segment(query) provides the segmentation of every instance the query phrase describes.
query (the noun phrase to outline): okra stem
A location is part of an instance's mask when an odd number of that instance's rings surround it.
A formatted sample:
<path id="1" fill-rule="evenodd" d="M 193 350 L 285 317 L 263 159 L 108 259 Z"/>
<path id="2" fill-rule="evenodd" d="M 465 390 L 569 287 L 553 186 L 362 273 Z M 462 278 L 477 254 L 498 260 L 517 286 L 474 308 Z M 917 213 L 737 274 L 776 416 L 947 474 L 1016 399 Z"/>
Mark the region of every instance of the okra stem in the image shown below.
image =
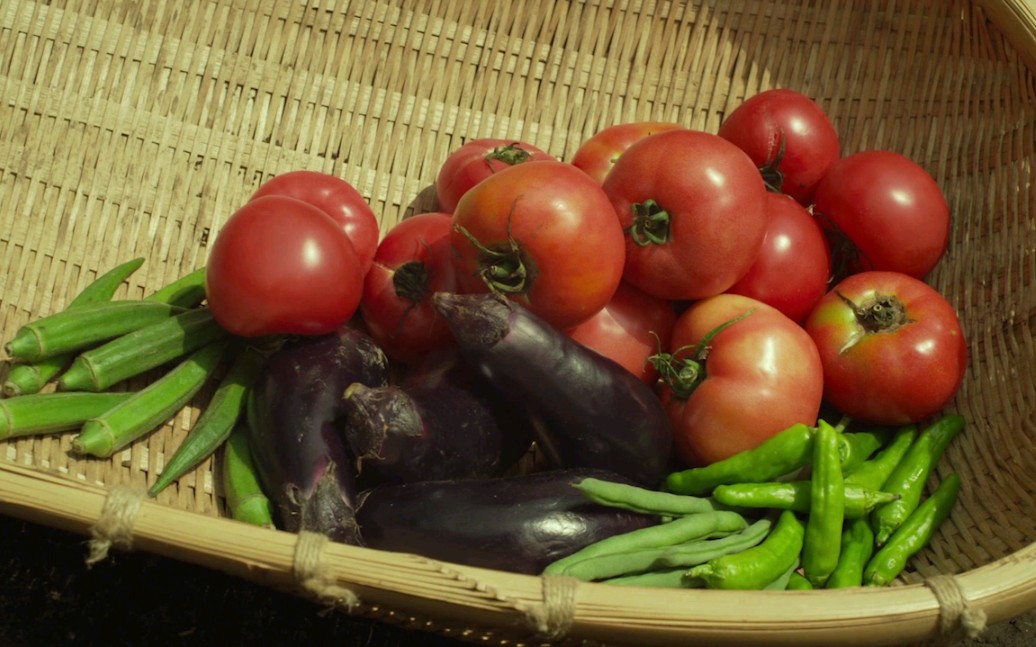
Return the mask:
<path id="1" fill-rule="evenodd" d="M 221 381 L 208 404 L 184 440 L 167 463 L 159 477 L 149 491 L 150 496 L 155 496 L 170 484 L 195 467 L 215 452 L 226 439 L 242 416 L 247 395 L 260 371 L 263 357 L 255 350 L 246 348 L 235 356 L 233 363 Z"/>
<path id="2" fill-rule="evenodd" d="M 274 528 L 273 505 L 262 489 L 256 471 L 248 442 L 248 430 L 242 422 L 234 427 L 224 445 L 221 467 L 221 480 L 228 509 L 232 518 L 263 527 Z"/>
<path id="3" fill-rule="evenodd" d="M 85 421 L 80 432 L 72 441 L 72 450 L 76 453 L 106 458 L 157 427 L 186 405 L 199 390 L 218 365 L 228 344 L 224 341 L 217 341 L 196 351 L 177 366 L 130 398 L 98 416 Z"/>
<path id="4" fill-rule="evenodd" d="M 130 398 L 132 393 L 126 392 L 84 393 L 74 392 L 70 393 L 38 393 L 21 395 L 0 400 L 0 441 L 12 438 L 63 432 L 79 428 L 87 420 L 100 415 Z"/>

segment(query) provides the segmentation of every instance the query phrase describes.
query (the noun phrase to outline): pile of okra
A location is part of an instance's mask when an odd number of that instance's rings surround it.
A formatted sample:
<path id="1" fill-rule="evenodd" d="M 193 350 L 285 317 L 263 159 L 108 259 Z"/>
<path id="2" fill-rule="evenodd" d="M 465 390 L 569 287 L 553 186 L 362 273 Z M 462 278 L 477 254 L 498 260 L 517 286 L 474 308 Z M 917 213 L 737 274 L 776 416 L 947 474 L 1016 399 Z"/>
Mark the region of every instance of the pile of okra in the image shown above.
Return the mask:
<path id="1" fill-rule="evenodd" d="M 963 417 L 949 413 L 919 429 L 918 425 L 852 430 L 847 419 L 834 426 L 821 419 L 815 427 L 795 424 L 754 448 L 715 463 L 669 474 L 662 491 L 591 479 L 584 480 L 578 487 L 594 502 L 660 516 L 659 524 L 606 538 L 548 566 L 544 574 L 565 575 L 583 580 L 623 585 L 754 590 L 813 589 L 887 585 L 901 575 L 911 558 L 928 544 L 955 504 L 961 484 L 957 474 L 949 473 L 930 492 L 926 489 L 947 446 L 964 427 Z"/>

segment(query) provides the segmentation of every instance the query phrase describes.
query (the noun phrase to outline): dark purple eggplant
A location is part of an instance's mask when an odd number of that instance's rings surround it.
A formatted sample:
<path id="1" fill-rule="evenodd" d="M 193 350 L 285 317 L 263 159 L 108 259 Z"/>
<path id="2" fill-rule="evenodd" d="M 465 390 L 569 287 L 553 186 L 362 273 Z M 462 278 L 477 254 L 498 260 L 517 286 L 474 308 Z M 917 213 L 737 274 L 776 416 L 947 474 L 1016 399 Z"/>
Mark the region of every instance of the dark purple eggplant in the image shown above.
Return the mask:
<path id="1" fill-rule="evenodd" d="M 349 384 L 358 383 L 379 386 L 387 383 L 389 366 L 386 356 L 367 334 L 346 326 L 330 335 L 293 338 L 271 354 L 250 395 L 246 411 L 249 433 L 257 474 L 264 490 L 274 503 L 278 527 L 293 532 L 304 530 L 323 533 L 335 541 L 355 544 L 359 540 L 354 517 L 356 486 L 354 459 L 347 447 L 337 424 L 343 413 L 342 395 Z"/>
<path id="2" fill-rule="evenodd" d="M 345 412 L 343 428 L 348 445 L 364 470 L 371 468 L 384 480 L 395 482 L 487 477 L 497 475 L 516 461 L 532 444 L 531 430 L 522 413 L 507 405 L 463 360 L 455 348 L 431 354 L 408 369 L 398 384 L 374 387 L 355 382 L 345 392 Z"/>
<path id="3" fill-rule="evenodd" d="M 550 463 L 558 467 L 595 467 L 621 474 L 644 486 L 656 487 L 668 472 L 672 446 L 672 426 L 659 398 L 647 384 L 614 361 L 584 347 L 514 301 L 495 294 L 455 294 L 439 292 L 432 301 L 448 323 L 466 358 L 502 395 L 525 406 L 535 422 L 536 444 Z"/>
<path id="4" fill-rule="evenodd" d="M 587 477 L 626 483 L 631 482 L 609 471 L 580 468 L 544 471 L 525 475 L 482 479 L 432 481 L 376 486 L 359 494 L 356 514 L 364 544 L 375 549 L 418 554 L 430 558 L 466 565 L 529 574 L 539 574 L 549 564 L 601 539 L 656 524 L 660 517 L 600 505 L 591 501 L 572 485 Z"/>

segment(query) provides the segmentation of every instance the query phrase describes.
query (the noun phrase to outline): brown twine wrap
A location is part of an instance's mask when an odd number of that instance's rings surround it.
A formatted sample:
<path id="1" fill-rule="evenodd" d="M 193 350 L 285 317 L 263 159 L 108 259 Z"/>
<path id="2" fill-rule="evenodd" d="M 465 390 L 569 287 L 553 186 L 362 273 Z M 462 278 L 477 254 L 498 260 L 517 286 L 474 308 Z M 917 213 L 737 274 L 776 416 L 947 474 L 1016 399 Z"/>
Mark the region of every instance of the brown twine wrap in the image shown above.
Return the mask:
<path id="1" fill-rule="evenodd" d="M 292 568 L 295 576 L 302 588 L 324 603 L 351 612 L 360 604 L 359 597 L 350 589 L 337 584 L 331 570 L 323 564 L 323 549 L 330 540 L 323 534 L 310 531 L 300 531 L 295 546 Z"/>
<path id="2" fill-rule="evenodd" d="M 956 577 L 949 575 L 938 575 L 925 579 L 924 585 L 932 590 L 939 604 L 940 635 L 949 640 L 955 639 L 962 629 L 972 639 L 977 638 L 984 630 L 986 626 L 987 616 L 984 610 L 971 608 L 960 587 Z"/>
<path id="3" fill-rule="evenodd" d="M 126 486 L 114 486 L 108 493 L 98 519 L 90 529 L 89 553 L 85 563 L 90 566 L 106 558 L 111 547 L 115 546 L 119 548 L 128 549 L 132 548 L 132 528 L 140 507 L 140 503 L 144 496 L 144 491 Z"/>
<path id="4" fill-rule="evenodd" d="M 563 637 L 568 633 L 574 618 L 576 607 L 576 594 L 579 580 L 575 577 L 555 575 L 546 575 L 541 577 L 541 586 L 543 601 L 542 605 L 535 605 L 526 611 L 526 616 L 535 629 L 538 635 L 548 640 L 555 640 Z"/>

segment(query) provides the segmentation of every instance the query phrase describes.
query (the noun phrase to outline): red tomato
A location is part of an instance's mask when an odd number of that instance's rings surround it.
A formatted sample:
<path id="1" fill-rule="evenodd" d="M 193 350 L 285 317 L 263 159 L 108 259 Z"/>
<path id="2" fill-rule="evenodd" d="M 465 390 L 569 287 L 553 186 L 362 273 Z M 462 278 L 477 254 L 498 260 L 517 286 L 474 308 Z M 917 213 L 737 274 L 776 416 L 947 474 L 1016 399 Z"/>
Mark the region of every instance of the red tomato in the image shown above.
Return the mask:
<path id="1" fill-rule="evenodd" d="M 389 230 L 379 245 L 371 270 L 366 274 L 360 312 L 371 336 L 390 358 L 405 364 L 412 364 L 422 358 L 432 349 L 451 344 L 452 337 L 446 322 L 431 304 L 431 295 L 438 291 L 454 292 L 456 287 L 450 253 L 451 214 L 434 212 L 416 215 L 403 220 Z"/>
<path id="2" fill-rule="evenodd" d="M 757 170 L 745 153 L 729 142 L 712 134 L 684 129 L 663 132 L 647 137 L 629 147 L 616 162 L 603 185 L 626 236 L 626 265 L 624 278 L 643 291 L 660 298 L 676 300 L 694 300 L 724 292 L 746 273 L 760 250 L 767 224 L 765 186 Z"/>
<path id="3" fill-rule="evenodd" d="M 463 292 L 493 291 L 504 293 L 561 330 L 575 326 L 598 312 L 610 301 L 621 279 L 624 260 L 623 232 L 600 185 L 572 165 L 557 161 L 534 161 L 504 169 L 479 183 L 464 195 L 453 214 L 452 242 L 458 285 Z"/>
<path id="4" fill-rule="evenodd" d="M 671 333 L 676 317 L 672 303 L 666 300 L 653 297 L 622 281 L 608 304 L 594 316 L 568 331 L 569 336 L 582 344 L 615 361 L 647 383 L 652 384 L 657 380 L 658 372 L 649 359 L 662 349 L 668 349 Z"/>
<path id="5" fill-rule="evenodd" d="M 373 259 L 380 235 L 378 219 L 366 200 L 349 182 L 336 176 L 308 170 L 299 170 L 280 174 L 263 183 L 251 198 L 253 199 L 267 195 L 285 195 L 308 203 L 322 210 L 343 227 L 352 244 L 364 273 L 368 270 Z"/>
<path id="6" fill-rule="evenodd" d="M 816 303 L 828 291 L 831 268 L 830 250 L 824 232 L 807 210 L 789 196 L 770 192 L 767 196 L 768 206 L 768 222 L 766 234 L 759 254 L 746 275 L 731 287 L 728 292 L 751 297 L 773 306 L 798 323 L 802 324 Z"/>
<path id="7" fill-rule="evenodd" d="M 831 405 L 852 418 L 882 424 L 903 424 L 920 421 L 940 411 L 953 397 L 961 385 L 967 361 L 966 343 L 955 309 L 939 292 L 922 281 L 901 273 L 872 271 L 851 275 L 843 280 L 821 299 L 807 321 L 806 330 L 816 342 L 824 368 L 825 397 Z"/>
<path id="8" fill-rule="evenodd" d="M 821 362 L 816 346 L 803 328 L 772 307 L 744 296 L 724 294 L 694 303 L 676 321 L 671 342 L 672 353 L 677 359 L 692 360 L 697 363 L 677 364 L 676 369 L 686 371 L 677 376 L 663 367 L 663 388 L 661 396 L 673 424 L 676 453 L 688 466 L 709 464 L 755 446 L 795 423 L 816 424 L 822 399 L 823 381 Z"/>
<path id="9" fill-rule="evenodd" d="M 761 92 L 746 99 L 725 118 L 717 132 L 719 136 L 729 140 L 745 151 L 762 172 L 771 188 L 791 196 L 806 207 L 811 203 L 817 184 L 841 155 L 838 135 L 830 119 L 820 106 L 804 94 L 786 89 L 773 89 Z"/>
<path id="10" fill-rule="evenodd" d="M 512 166 L 530 161 L 543 160 L 556 160 L 552 155 L 528 143 L 513 140 L 494 138 L 481 138 L 467 142 L 448 156 L 439 171 L 435 184 L 439 210 L 452 212 L 463 195 L 476 184 L 495 173 Z"/>
<path id="11" fill-rule="evenodd" d="M 875 150 L 853 154 L 838 161 L 818 185 L 813 212 L 823 225 L 832 229 L 836 243 L 834 263 L 837 268 L 842 262 L 850 272 L 872 270 L 900 272 L 923 279 L 940 260 L 948 245 L 950 222 L 949 209 L 944 196 L 936 182 L 920 165 L 899 153 Z M 851 243 L 848 247 L 837 243 Z"/>
<path id="12" fill-rule="evenodd" d="M 684 128 L 684 126 L 675 123 L 656 121 L 643 121 L 617 124 L 603 129 L 584 141 L 572 156 L 571 163 L 585 172 L 598 182 L 603 183 L 605 177 L 621 154 L 634 143 L 655 133 Z"/>
<path id="13" fill-rule="evenodd" d="M 361 297 L 363 276 L 357 256 L 343 228 L 323 211 L 305 202 L 287 196 L 271 195 L 249 201 L 231 216 L 218 233 L 210 251 L 206 268 L 206 287 L 208 304 L 217 322 L 233 334 L 250 337 L 279 333 L 314 335 L 330 333 L 348 321 L 356 311 Z"/>

